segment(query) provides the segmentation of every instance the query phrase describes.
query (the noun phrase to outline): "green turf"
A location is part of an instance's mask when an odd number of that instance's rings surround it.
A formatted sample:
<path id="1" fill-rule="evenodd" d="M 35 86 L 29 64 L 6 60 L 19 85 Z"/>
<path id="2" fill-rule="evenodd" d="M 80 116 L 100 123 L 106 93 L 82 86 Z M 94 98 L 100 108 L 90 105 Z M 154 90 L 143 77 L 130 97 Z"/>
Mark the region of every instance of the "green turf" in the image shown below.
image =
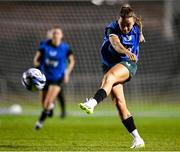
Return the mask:
<path id="1" fill-rule="evenodd" d="M 0 151 L 10 151 L 8 150 L 17 151 L 83 151 L 130 151 L 129 147 L 130 147 L 132 139 L 131 137 L 122 125 L 121 122 L 117 116 L 106 116 L 97 117 L 89 116 L 85 117 L 71 116 L 68 117 L 64 120 L 60 120 L 56 115 L 53 119 L 48 119 L 44 127 L 39 131 L 34 131 L 34 124 L 37 120 L 37 116 L 28 116 L 23 115 L 19 116 L 5 115 L 0 115 Z M 180 117 L 165 118 L 167 117 L 136 117 L 136 123 L 140 132 L 146 143 L 146 148 L 141 149 L 141 151 L 180 151 Z M 138 150 L 132 150 L 135 151 L 140 151 Z"/>

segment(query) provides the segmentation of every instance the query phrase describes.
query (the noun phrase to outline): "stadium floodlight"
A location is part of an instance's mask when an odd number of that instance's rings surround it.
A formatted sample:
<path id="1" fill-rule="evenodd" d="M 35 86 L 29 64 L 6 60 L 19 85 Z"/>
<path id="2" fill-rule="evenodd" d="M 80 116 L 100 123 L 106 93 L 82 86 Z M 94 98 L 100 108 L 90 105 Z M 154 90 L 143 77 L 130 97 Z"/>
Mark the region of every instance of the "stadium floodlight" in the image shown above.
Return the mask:
<path id="1" fill-rule="evenodd" d="M 103 4 L 112 5 L 119 4 L 126 3 L 129 1 L 127 0 L 91 0 L 92 4 L 99 6 Z"/>
<path id="2" fill-rule="evenodd" d="M 98 6 L 103 4 L 104 0 L 91 0 L 91 1 L 93 4 Z"/>

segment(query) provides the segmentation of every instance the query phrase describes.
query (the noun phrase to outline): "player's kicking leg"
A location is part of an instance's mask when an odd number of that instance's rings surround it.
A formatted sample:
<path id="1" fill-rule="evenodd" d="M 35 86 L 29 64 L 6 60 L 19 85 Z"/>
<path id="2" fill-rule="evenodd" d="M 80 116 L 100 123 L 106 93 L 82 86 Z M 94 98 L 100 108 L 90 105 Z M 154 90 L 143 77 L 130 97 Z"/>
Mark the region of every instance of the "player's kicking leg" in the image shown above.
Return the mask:
<path id="1" fill-rule="evenodd" d="M 128 72 L 127 68 L 120 64 L 117 64 L 108 71 L 104 76 L 102 82 L 101 88 L 97 91 L 92 99 L 85 99 L 87 100 L 83 103 L 80 103 L 80 108 L 86 112 L 88 114 L 92 114 L 96 105 L 105 99 L 111 92 L 113 85 L 118 82 L 125 82 L 129 77 L 129 70 Z"/>
<path id="2" fill-rule="evenodd" d="M 82 110 L 83 110 L 88 114 L 93 114 L 94 109 L 97 104 L 97 101 L 96 100 L 92 98 L 93 99 L 87 99 L 87 97 L 84 103 L 80 103 L 79 105 Z"/>

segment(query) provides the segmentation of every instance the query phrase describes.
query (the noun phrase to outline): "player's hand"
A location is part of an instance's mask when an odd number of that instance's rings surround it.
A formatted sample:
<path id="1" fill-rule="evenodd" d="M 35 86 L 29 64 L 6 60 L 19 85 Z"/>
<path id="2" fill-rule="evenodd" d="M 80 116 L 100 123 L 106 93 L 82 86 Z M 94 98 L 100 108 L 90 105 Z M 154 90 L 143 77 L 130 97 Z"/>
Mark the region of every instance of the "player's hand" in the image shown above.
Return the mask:
<path id="1" fill-rule="evenodd" d="M 69 72 L 67 71 L 66 70 L 64 77 L 64 82 L 67 83 L 69 82 L 70 76 Z"/>
<path id="2" fill-rule="evenodd" d="M 129 51 L 128 51 L 125 53 L 132 62 L 136 62 L 137 60 L 137 58 L 135 54 Z"/>
<path id="3" fill-rule="evenodd" d="M 143 34 L 141 34 L 140 37 L 140 43 L 145 43 L 146 41 Z"/>
<path id="4" fill-rule="evenodd" d="M 38 62 L 34 62 L 34 68 L 35 68 L 39 69 L 40 67 L 40 63 Z"/>

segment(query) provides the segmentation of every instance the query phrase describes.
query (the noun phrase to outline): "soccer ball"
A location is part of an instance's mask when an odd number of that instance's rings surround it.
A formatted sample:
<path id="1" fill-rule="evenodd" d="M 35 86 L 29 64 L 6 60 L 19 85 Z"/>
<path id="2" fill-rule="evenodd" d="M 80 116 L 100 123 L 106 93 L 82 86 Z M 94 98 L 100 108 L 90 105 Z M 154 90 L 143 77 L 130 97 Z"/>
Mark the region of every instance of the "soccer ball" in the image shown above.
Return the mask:
<path id="1" fill-rule="evenodd" d="M 17 104 L 13 104 L 9 109 L 9 112 L 12 114 L 21 114 L 22 112 L 22 107 L 21 106 Z"/>
<path id="2" fill-rule="evenodd" d="M 27 90 L 32 91 L 42 90 L 44 87 L 46 82 L 46 78 L 44 74 L 38 69 L 34 68 L 31 68 L 29 69 L 23 73 L 21 82 L 22 82 L 23 85 Z"/>

